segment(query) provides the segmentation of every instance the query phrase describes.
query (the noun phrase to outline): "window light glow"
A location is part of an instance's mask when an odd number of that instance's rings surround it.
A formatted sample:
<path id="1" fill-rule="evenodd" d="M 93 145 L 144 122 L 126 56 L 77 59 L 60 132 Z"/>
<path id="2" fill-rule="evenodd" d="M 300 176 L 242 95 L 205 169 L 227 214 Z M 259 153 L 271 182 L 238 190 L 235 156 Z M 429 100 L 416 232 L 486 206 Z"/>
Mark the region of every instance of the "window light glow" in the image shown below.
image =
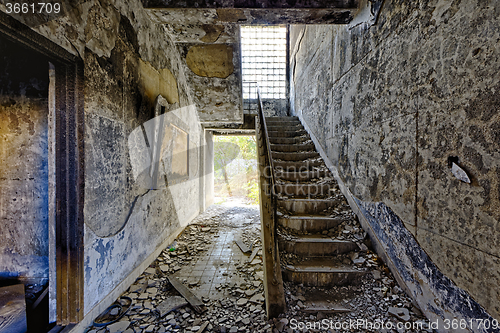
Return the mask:
<path id="1" fill-rule="evenodd" d="M 243 81 L 243 99 L 257 99 L 255 83 L 259 83 L 262 98 L 267 99 L 286 99 L 286 27 L 278 26 L 241 26 L 242 69 Z"/>

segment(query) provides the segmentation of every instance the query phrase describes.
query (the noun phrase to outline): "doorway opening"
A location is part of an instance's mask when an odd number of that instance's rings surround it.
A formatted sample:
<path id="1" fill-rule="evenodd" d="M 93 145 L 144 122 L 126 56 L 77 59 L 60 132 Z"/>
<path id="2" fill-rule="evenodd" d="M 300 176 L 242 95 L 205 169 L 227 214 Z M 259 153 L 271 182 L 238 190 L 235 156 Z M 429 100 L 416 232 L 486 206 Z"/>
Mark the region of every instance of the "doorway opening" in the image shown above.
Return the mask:
<path id="1" fill-rule="evenodd" d="M 42 326 L 48 327 L 49 305 L 47 294 L 49 281 L 49 117 L 49 62 L 47 58 L 22 46 L 8 40 L 0 34 L 0 60 L 2 64 L 2 72 L 0 78 L 0 236 L 3 240 L 0 245 L 0 286 L 3 294 L 10 292 L 18 285 L 24 285 L 27 324 L 30 332 L 38 332 Z"/>
<path id="2" fill-rule="evenodd" d="M 0 273 L 6 284 L 17 283 L 21 295 L 31 284 L 42 285 L 43 292 L 37 291 L 33 306 L 48 302 L 48 310 L 43 311 L 41 322 L 31 326 L 28 318 L 28 331 L 44 330 L 46 322 L 63 326 L 81 321 L 84 313 L 83 298 L 83 249 L 84 159 L 83 82 L 83 64 L 81 59 L 73 55 L 5 13 L 0 12 L 0 37 L 2 45 L 0 55 L 4 67 L 0 74 L 1 124 L 2 140 L 0 146 L 4 166 L 1 170 L 2 187 L 0 209 L 2 219 L 0 233 L 2 239 L 11 238 L 12 242 L 5 242 L 0 252 Z"/>
<path id="3" fill-rule="evenodd" d="M 257 206 L 259 198 L 258 185 L 256 140 L 255 136 L 230 135 L 220 136 L 214 136 L 214 203 L 218 204 L 230 201 L 240 201 Z"/>

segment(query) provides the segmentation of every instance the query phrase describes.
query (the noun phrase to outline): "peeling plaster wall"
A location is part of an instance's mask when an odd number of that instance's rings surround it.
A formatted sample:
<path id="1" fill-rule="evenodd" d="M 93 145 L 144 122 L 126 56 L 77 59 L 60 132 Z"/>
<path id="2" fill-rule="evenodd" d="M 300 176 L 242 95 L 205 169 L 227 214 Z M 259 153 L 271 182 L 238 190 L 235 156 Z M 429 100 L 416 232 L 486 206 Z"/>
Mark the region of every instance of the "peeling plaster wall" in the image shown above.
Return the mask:
<path id="1" fill-rule="evenodd" d="M 494 318 L 500 318 L 500 176 L 500 116 L 498 99 L 500 60 L 500 3 L 496 1 L 466 1 L 424 0 L 409 2 L 385 0 L 376 25 L 360 24 L 353 26 L 291 26 L 291 113 L 300 116 L 314 135 L 367 220 L 374 236 L 378 238 L 394 265 L 423 310 L 431 317 L 489 318 L 476 301 Z M 452 175 L 447 161 L 449 156 L 458 156 L 461 165 L 473 180 L 471 184 L 461 182 Z"/>
<path id="2" fill-rule="evenodd" d="M 36 53 L 14 44 L 0 35 L 0 212 L 0 279 L 16 279 L 28 283 L 46 283 L 48 279 L 49 265 L 48 257 L 49 247 L 48 224 L 48 194 L 49 190 L 48 161 L 48 104 L 49 64 L 47 59 Z"/>
<path id="3" fill-rule="evenodd" d="M 218 123 L 243 123 L 243 112 L 241 88 L 241 54 L 239 38 L 239 26 L 233 23 L 223 22 L 217 19 L 217 13 L 204 13 L 200 10 L 195 9 L 175 10 L 163 11 L 147 10 L 152 20 L 164 26 L 172 37 L 182 57 L 182 68 L 186 74 L 192 96 L 197 107 L 200 120 L 206 125 Z"/>
<path id="4" fill-rule="evenodd" d="M 111 291 L 165 241 L 168 237 L 198 214 L 201 206 L 199 202 L 199 177 L 203 177 L 203 161 L 199 160 L 198 150 L 202 148 L 203 134 L 192 98 L 188 91 L 187 83 L 177 49 L 168 37 L 163 27 L 151 24 L 146 16 L 134 26 L 130 19 L 120 13 L 120 20 L 115 22 L 117 32 L 116 39 L 108 57 L 86 49 L 85 54 L 86 154 L 86 198 L 85 215 L 87 221 L 85 231 L 85 310 L 90 310 L 107 294 Z M 174 185 L 151 190 L 132 176 L 131 158 L 149 153 L 139 150 L 131 150 L 128 142 L 131 132 L 154 117 L 155 98 L 159 93 L 170 103 L 176 103 L 167 111 L 182 123 L 173 123 L 187 133 L 189 138 L 189 177 Z M 94 27 L 88 31 L 100 31 Z M 146 23 L 147 29 L 141 28 Z"/>
<path id="5" fill-rule="evenodd" d="M 225 34 L 231 34 L 231 40 L 226 43 L 219 43 L 207 44 L 198 42 L 192 43 L 178 42 L 177 46 L 183 58 L 182 64 L 190 85 L 191 91 L 195 100 L 199 113 L 200 120 L 207 124 L 216 122 L 237 123 L 243 123 L 243 116 L 241 90 L 241 59 L 239 39 L 239 30 L 236 26 L 230 31 L 226 31 Z"/>
<path id="6" fill-rule="evenodd" d="M 84 64 L 85 150 L 85 219 L 84 250 L 85 274 L 84 297 L 85 315 L 95 308 L 99 311 L 104 305 L 99 303 L 114 292 L 134 271 L 168 239 L 195 217 L 203 208 L 201 190 L 204 183 L 204 161 L 200 152 L 205 146 L 205 135 L 201 127 L 194 100 L 189 89 L 183 61 L 165 26 L 153 23 L 139 1 L 127 0 L 117 2 L 92 0 L 76 4 L 57 17 L 51 17 L 49 22 L 33 24 L 27 17 L 16 17 L 44 36 L 83 59 Z M 155 189 L 148 188 L 134 177 L 132 163 L 133 159 L 150 158 L 149 148 L 131 149 L 129 145 L 130 133 L 155 117 L 155 102 L 159 94 L 170 103 L 165 110 L 172 121 L 165 123 L 165 127 L 176 126 L 187 134 L 189 149 L 188 176 L 172 184 Z M 0 3 L 0 9 L 5 11 L 4 5 Z"/>

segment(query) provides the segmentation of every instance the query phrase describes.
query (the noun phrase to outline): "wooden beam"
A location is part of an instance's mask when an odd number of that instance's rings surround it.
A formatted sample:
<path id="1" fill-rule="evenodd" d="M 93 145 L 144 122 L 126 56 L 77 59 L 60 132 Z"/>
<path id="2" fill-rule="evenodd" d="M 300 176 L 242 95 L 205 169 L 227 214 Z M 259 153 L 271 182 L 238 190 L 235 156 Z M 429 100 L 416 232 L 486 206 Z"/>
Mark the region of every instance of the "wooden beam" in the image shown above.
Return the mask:
<path id="1" fill-rule="evenodd" d="M 56 84 L 56 206 L 56 237 L 57 323 L 64 326 L 74 323 L 78 323 L 83 317 L 83 276 L 84 272 L 83 249 L 84 162 L 83 139 L 83 66 L 80 62 L 70 63 L 55 62 Z"/>
<path id="2" fill-rule="evenodd" d="M 200 313 L 204 311 L 204 303 L 185 286 L 176 278 L 168 275 L 168 279 L 171 285 L 186 299 L 196 312 Z"/>
<path id="3" fill-rule="evenodd" d="M 352 21 L 357 8 L 284 8 L 280 9 L 272 8 L 207 8 L 194 10 L 190 8 L 163 8 L 161 3 L 153 3 L 153 1 L 163 1 L 161 0 L 144 0 L 149 2 L 149 9 L 153 14 L 157 23 L 172 24 L 172 19 L 180 20 L 181 24 L 174 24 L 175 27 L 186 25 L 220 24 L 257 25 L 309 24 L 347 24 Z"/>

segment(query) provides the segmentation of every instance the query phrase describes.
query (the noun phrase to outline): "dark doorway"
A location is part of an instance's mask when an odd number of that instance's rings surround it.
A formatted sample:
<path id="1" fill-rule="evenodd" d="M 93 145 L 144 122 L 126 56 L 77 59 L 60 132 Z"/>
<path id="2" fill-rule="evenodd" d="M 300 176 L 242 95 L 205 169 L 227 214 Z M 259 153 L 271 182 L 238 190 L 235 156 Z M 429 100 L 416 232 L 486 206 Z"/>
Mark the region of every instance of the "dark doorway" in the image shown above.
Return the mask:
<path id="1" fill-rule="evenodd" d="M 2 239 L 7 235 L 19 238 L 1 248 L 0 260 L 9 260 L 8 255 L 14 255 L 29 261 L 33 260 L 36 264 L 20 263 L 19 267 L 1 267 L 2 277 L 21 282 L 32 281 L 42 282 L 49 280 L 52 319 L 62 326 L 80 321 L 83 317 L 83 220 L 84 176 L 83 68 L 81 60 L 11 17 L 0 11 L 1 56 L 7 66 L 2 66 L 0 92 L 2 100 L 0 104 L 3 139 L 0 143 L 3 158 L 9 161 L 1 170 L 6 192 L 1 194 L 2 209 Z"/>
<path id="2" fill-rule="evenodd" d="M 25 285 L 27 317 L 29 331 L 38 332 L 48 325 L 48 297 L 43 297 L 43 302 L 38 303 L 36 311 L 30 311 L 37 300 L 48 287 L 49 275 L 49 149 L 48 141 L 49 97 L 49 63 L 47 58 L 0 35 L 0 63 L 2 63 L 0 74 L 0 234 L 3 240 L 0 244 L 0 286 L 21 283 Z M 36 314 L 42 314 L 37 320 L 33 320 Z"/>

